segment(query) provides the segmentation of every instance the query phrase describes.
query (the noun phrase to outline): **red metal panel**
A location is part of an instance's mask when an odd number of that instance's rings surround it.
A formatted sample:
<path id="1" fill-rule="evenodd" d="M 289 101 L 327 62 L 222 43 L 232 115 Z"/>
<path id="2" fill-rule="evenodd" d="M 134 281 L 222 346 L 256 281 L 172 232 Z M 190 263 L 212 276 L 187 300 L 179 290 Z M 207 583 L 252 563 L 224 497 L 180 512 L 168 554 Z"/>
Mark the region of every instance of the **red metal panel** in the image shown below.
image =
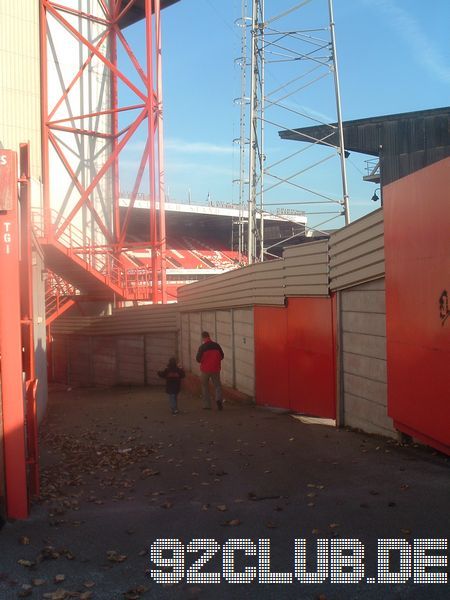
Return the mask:
<path id="1" fill-rule="evenodd" d="M 448 299 L 450 292 L 450 159 L 447 158 L 400 180 L 386 187 L 384 191 L 386 280 L 387 356 L 388 362 L 388 413 L 394 420 L 398 428 L 450 454 L 450 378 L 448 373 L 450 362 L 450 321 Z"/>
<path id="2" fill-rule="evenodd" d="M 289 363 L 289 398 L 290 406 L 293 411 L 325 418 L 336 418 L 335 354 L 333 306 L 332 298 L 306 297 L 304 298 L 289 298 L 288 305 L 288 333 Z"/>
<path id="3" fill-rule="evenodd" d="M 4 150 L 0 149 L 0 211 L 12 210 L 14 200 L 17 196 L 17 167 L 16 156 L 14 152 L 10 150 Z"/>
<path id="4" fill-rule="evenodd" d="M 255 378 L 256 404 L 267 405 L 289 409 L 288 365 L 287 330 L 287 312 L 286 308 L 268 307 L 254 307 Z"/>
<path id="5" fill-rule="evenodd" d="M 2 278 L 2 285 L 0 285 L 0 340 L 4 446 L 7 511 L 9 517 L 22 519 L 28 517 L 28 502 L 25 439 L 25 418 L 22 373 L 22 349 L 20 299 L 19 229 L 18 224 L 17 178 L 12 191 L 12 210 L 0 212 L 0 271 Z M 16 153 L 10 155 L 12 159 L 14 172 L 17 173 Z"/>

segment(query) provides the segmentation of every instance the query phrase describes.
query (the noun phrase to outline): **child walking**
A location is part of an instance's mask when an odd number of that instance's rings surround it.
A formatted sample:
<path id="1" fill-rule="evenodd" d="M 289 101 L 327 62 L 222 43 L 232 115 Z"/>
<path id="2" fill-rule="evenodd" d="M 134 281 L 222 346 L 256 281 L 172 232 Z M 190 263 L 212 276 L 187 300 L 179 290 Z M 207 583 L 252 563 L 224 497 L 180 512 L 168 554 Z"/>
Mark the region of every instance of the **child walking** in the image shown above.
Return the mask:
<path id="1" fill-rule="evenodd" d="M 182 368 L 178 367 L 176 358 L 170 358 L 167 367 L 162 371 L 158 371 L 158 376 L 166 380 L 166 393 L 168 394 L 170 407 L 173 414 L 178 414 L 179 412 L 177 404 L 177 397 L 181 387 L 181 379 L 185 377 L 185 373 Z"/>

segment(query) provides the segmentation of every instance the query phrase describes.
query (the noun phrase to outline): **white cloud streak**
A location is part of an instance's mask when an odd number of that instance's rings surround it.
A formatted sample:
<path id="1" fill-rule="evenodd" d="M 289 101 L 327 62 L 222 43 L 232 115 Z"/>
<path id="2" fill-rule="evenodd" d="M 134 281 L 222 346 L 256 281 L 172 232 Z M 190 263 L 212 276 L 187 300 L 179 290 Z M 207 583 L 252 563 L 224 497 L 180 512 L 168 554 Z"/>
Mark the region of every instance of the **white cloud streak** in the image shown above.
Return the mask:
<path id="1" fill-rule="evenodd" d="M 165 150 L 181 153 L 188 154 L 226 155 L 230 155 L 233 153 L 233 149 L 232 145 L 219 145 L 206 142 L 190 142 L 183 140 L 170 138 L 165 140 L 164 144 Z"/>
<path id="2" fill-rule="evenodd" d="M 168 161 L 166 164 L 166 173 L 187 173 L 198 176 L 200 178 L 209 175 L 218 175 L 227 176 L 231 178 L 233 174 L 233 169 L 222 166 L 207 164 L 200 162 L 185 161 L 181 162 L 173 161 Z"/>
<path id="3" fill-rule="evenodd" d="M 425 32 L 421 27 L 420 22 L 415 18 L 405 9 L 397 5 L 394 0 L 363 0 L 363 3 L 374 9 L 381 9 L 389 18 L 389 22 L 396 31 L 404 40 L 409 47 L 416 62 L 420 64 L 432 75 L 443 83 L 450 83 L 450 65 L 446 63 L 445 58 L 435 45 L 433 41 Z"/>

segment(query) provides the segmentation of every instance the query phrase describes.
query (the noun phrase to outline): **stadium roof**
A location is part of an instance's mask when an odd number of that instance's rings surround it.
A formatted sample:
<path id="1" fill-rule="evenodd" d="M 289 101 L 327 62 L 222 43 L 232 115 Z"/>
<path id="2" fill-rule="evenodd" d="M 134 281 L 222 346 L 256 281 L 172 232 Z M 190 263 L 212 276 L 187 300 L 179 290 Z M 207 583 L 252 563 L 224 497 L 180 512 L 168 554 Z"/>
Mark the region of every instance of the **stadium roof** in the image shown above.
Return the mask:
<path id="1" fill-rule="evenodd" d="M 237 226 L 239 215 L 239 207 L 231 205 L 217 206 L 212 206 L 193 204 L 183 204 L 171 202 L 165 202 L 165 219 L 168 239 L 172 236 L 189 236 L 200 239 L 208 238 L 213 239 L 220 243 L 229 245 L 233 230 L 233 223 Z M 267 240 L 283 240 L 304 229 L 308 218 L 304 214 L 294 215 L 280 215 L 264 215 L 264 235 Z M 148 237 L 149 219 L 149 201 L 144 199 L 138 199 L 135 204 L 130 216 L 128 229 L 131 235 L 139 239 Z M 120 207 L 123 212 L 129 204 L 129 198 L 120 197 Z"/>
<path id="2" fill-rule="evenodd" d="M 381 185 L 390 183 L 428 165 L 450 156 L 450 107 L 374 117 L 343 122 L 345 150 L 367 154 L 380 157 L 381 175 Z M 326 137 L 324 144 L 339 145 L 338 139 L 337 123 L 324 125 L 279 131 L 281 139 L 299 141 L 310 143 Z M 330 133 L 330 128 L 334 128 L 334 132 Z"/>
<path id="3" fill-rule="evenodd" d="M 170 202 L 166 201 L 165 206 L 166 215 L 171 214 L 173 219 L 177 213 L 181 221 L 185 222 L 190 219 L 193 221 L 208 221 L 210 217 L 211 223 L 219 223 L 221 220 L 229 224 L 230 220 L 239 218 L 240 214 L 239 206 L 226 204 L 220 205 L 209 205 L 189 204 Z M 282 214 L 278 215 L 264 214 L 265 221 L 283 222 L 287 221 L 302 224 L 307 223 L 307 216 L 304 214 Z M 135 201 L 134 210 L 149 210 L 150 205 L 148 200 L 141 200 L 139 199 Z M 129 199 L 125 197 L 121 197 L 119 202 L 121 207 L 126 208 L 129 204 Z"/>
<path id="4" fill-rule="evenodd" d="M 138 21 L 143 19 L 145 16 L 145 0 L 136 0 L 132 7 L 131 7 L 120 21 L 120 27 L 123 28 L 128 26 Z M 161 9 L 166 8 L 180 0 L 161 0 Z"/>

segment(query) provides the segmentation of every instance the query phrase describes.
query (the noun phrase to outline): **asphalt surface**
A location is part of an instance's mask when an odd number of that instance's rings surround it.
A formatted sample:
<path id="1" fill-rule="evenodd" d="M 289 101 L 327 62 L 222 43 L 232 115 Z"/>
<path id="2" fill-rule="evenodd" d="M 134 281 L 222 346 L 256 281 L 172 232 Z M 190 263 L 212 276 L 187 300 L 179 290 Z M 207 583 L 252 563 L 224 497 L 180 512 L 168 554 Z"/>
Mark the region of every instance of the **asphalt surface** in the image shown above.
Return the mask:
<path id="1" fill-rule="evenodd" d="M 297 599 L 378 598 L 395 599 L 450 598 L 450 584 L 415 584 L 413 577 L 419 577 L 420 543 L 411 554 L 417 560 L 408 579 L 409 550 L 417 539 L 450 539 L 450 464 L 447 458 L 429 450 L 355 432 L 301 423 L 290 415 L 252 406 L 226 403 L 223 411 L 202 411 L 200 399 L 184 396 L 179 403 L 182 413 L 171 416 L 165 393 L 159 388 L 118 388 L 111 390 L 59 390 L 51 394 L 47 416 L 41 428 L 42 494 L 26 522 L 8 522 L 0 532 L 0 599 L 24 597 L 58 600 L 73 598 L 107 600 L 126 599 L 293 598 Z M 396 538 L 403 547 L 402 566 L 405 583 L 368 583 L 383 575 L 377 572 L 377 538 Z M 323 550 L 321 583 L 301 583 L 301 540 L 306 540 L 307 571 L 315 572 L 316 540 Z M 150 558 L 157 559 L 157 539 L 178 540 L 164 543 L 175 549 L 177 572 L 167 563 L 157 566 Z M 340 568 L 348 539 L 354 553 L 364 548 L 364 560 L 348 557 L 357 567 Z M 228 583 L 233 576 L 231 557 L 235 557 L 234 572 L 246 572 L 250 583 Z M 194 563 L 209 547 L 212 557 L 197 573 Z M 275 573 L 284 573 L 290 584 L 263 583 Z M 400 571 L 399 552 L 390 553 L 389 572 Z M 230 550 L 233 538 L 248 551 Z M 444 562 L 450 551 L 431 551 Z M 208 571 L 221 583 L 204 583 Z M 339 583 L 343 577 L 355 577 L 360 583 Z M 430 572 L 448 573 L 448 568 L 432 566 Z M 170 558 L 174 552 L 160 552 L 160 558 Z"/>

